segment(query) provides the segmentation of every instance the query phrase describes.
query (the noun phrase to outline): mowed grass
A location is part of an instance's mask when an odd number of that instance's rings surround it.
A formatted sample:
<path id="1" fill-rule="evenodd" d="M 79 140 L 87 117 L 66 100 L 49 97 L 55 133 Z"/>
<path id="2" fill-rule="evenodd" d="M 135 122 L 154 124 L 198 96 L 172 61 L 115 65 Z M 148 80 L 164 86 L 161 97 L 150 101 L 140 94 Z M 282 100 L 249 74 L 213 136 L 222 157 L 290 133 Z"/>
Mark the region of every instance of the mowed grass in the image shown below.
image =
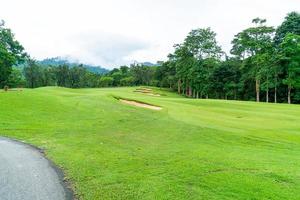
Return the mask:
<path id="1" fill-rule="evenodd" d="M 157 97 L 133 92 L 136 88 L 88 89 L 49 88 L 27 89 L 21 92 L 0 92 L 0 135 L 19 139 L 45 149 L 47 156 L 63 169 L 74 187 L 79 198 L 92 200 L 105 199 L 206 199 L 210 200 L 243 199 L 251 200 L 258 199 L 300 199 L 300 106 L 232 101 L 187 99 L 165 91 L 155 90 L 163 96 Z M 141 101 L 162 107 L 161 112 L 124 104 L 118 101 L 114 96 Z"/>

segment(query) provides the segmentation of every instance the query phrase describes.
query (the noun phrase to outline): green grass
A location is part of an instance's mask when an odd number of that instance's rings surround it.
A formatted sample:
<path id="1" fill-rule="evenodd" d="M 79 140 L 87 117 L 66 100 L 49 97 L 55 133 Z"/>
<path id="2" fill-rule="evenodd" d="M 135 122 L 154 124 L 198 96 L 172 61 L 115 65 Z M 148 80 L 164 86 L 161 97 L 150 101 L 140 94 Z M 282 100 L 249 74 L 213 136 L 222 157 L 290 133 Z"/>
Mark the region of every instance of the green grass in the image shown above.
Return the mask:
<path id="1" fill-rule="evenodd" d="M 79 198 L 95 200 L 102 199 L 206 199 L 210 200 L 243 199 L 251 200 L 258 199 L 300 199 L 300 106 L 231 101 L 186 99 L 169 92 L 156 90 L 164 96 L 154 97 L 132 92 L 136 88 L 92 89 L 41 88 L 32 90 L 26 89 L 21 92 L 0 92 L 0 135 L 19 139 L 35 145 L 46 150 L 47 156 L 63 169 L 75 188 Z M 118 101 L 114 96 L 140 101 L 163 107 L 162 111 L 155 111 L 123 104 Z"/>

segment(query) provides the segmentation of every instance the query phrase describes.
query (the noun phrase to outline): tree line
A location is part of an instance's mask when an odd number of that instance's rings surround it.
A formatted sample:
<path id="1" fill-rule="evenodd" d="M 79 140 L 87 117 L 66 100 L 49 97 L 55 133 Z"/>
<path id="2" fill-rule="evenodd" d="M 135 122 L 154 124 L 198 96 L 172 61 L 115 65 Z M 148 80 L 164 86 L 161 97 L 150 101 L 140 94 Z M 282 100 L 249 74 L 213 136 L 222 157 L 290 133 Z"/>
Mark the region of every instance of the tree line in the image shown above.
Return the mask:
<path id="1" fill-rule="evenodd" d="M 216 33 L 209 28 L 199 29 L 192 30 L 187 36 L 182 44 L 175 45 L 175 51 L 169 55 L 169 59 L 158 69 L 159 73 L 159 81 L 162 86 L 175 89 L 181 94 L 194 98 L 210 98 L 225 99 L 248 100 L 264 101 L 296 103 L 300 103 L 300 14 L 296 12 L 292 12 L 287 15 L 283 23 L 277 28 L 267 25 L 265 19 L 255 18 L 252 26 L 235 35 L 232 42 L 231 56 L 226 55 L 216 41 Z"/>
<path id="2" fill-rule="evenodd" d="M 21 67 L 12 67 L 11 72 L 6 81 L 2 83 L 2 87 L 7 86 L 11 88 L 21 88 L 19 87 L 35 88 L 49 86 L 55 86 L 73 88 L 87 88 L 110 87 L 132 86 L 147 85 L 158 86 L 158 81 L 154 77 L 156 71 L 156 67 L 151 67 L 138 64 L 133 64 L 130 66 L 123 66 L 114 69 L 105 74 L 101 74 L 92 72 L 82 65 L 72 66 L 65 64 L 57 66 L 48 66 L 42 65 L 33 60 L 29 60 Z"/>
<path id="3" fill-rule="evenodd" d="M 24 48 L 15 40 L 11 30 L 5 27 L 3 21 L 0 25 L 0 87 L 8 86 L 13 87 L 28 87 L 32 88 L 46 86 L 57 86 L 74 88 L 95 87 L 111 87 L 145 85 L 162 87 L 166 87 L 176 91 L 181 94 L 191 98 L 206 98 L 262 101 L 269 102 L 277 102 L 300 103 L 300 13 L 293 12 L 288 14 L 282 24 L 276 28 L 267 25 L 266 19 L 254 18 L 252 26 L 236 34 L 232 41 L 232 48 L 229 55 L 225 54 L 216 39 L 216 33 L 209 28 L 203 28 L 192 30 L 181 44 L 174 45 L 174 52 L 170 53 L 166 62 L 160 62 L 155 66 L 146 66 L 142 64 L 133 64 L 129 66 L 121 66 L 101 75 L 89 71 L 81 65 L 75 66 L 62 65 L 58 66 L 43 66 L 33 60 L 24 52 Z M 23 67 L 18 67 L 21 63 Z"/>

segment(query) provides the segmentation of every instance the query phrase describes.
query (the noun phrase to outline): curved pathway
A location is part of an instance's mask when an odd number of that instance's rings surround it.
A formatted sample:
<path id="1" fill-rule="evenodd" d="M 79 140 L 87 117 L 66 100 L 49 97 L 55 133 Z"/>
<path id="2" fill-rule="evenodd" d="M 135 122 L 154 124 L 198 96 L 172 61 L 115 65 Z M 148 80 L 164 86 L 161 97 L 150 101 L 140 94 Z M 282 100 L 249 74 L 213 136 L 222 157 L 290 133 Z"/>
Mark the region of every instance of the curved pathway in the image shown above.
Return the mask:
<path id="1" fill-rule="evenodd" d="M 43 155 L 38 149 L 22 143 L 5 138 L 0 137 L 0 199 L 3 200 L 65 200 L 73 198 L 72 192 L 66 188 L 63 182 L 63 178 L 62 173 L 53 166 Z"/>

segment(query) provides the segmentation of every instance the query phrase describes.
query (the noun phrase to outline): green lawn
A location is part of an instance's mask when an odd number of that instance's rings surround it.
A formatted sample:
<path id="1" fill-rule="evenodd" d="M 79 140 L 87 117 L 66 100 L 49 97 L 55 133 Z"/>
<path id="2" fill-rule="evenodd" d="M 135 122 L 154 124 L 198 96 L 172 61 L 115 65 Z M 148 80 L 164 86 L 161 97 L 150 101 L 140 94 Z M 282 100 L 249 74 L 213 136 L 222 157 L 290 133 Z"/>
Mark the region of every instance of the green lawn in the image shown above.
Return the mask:
<path id="1" fill-rule="evenodd" d="M 102 199 L 166 199 L 170 200 L 181 199 L 206 199 L 210 200 L 243 199 L 251 200 L 258 199 L 291 199 L 300 200 L 300 106 L 231 101 L 186 99 L 169 92 L 156 90 L 163 96 L 157 97 L 133 92 L 136 88 L 88 89 L 51 88 L 6 92 L 0 91 L 0 135 L 19 139 L 35 145 L 46 150 L 47 156 L 63 169 L 75 188 L 79 198 L 95 200 Z M 114 96 L 141 101 L 161 106 L 161 112 L 124 104 L 118 101 Z"/>

